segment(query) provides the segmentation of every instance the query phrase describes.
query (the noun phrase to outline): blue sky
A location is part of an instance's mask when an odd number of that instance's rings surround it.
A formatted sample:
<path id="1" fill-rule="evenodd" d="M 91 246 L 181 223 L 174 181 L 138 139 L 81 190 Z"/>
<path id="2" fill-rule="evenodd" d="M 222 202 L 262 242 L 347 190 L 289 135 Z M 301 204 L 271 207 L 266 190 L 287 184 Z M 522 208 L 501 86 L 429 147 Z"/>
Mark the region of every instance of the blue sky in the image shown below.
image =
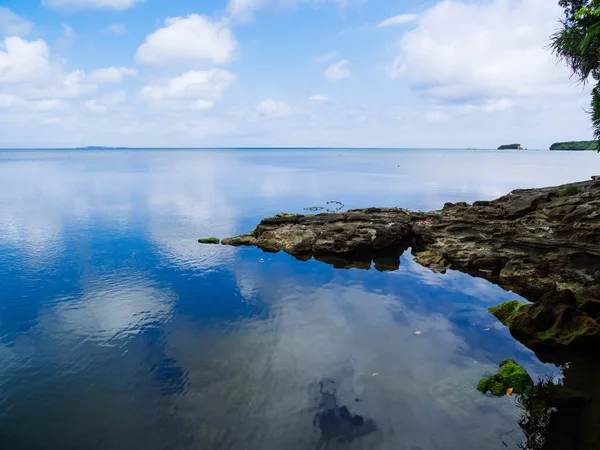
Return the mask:
<path id="1" fill-rule="evenodd" d="M 585 91 L 569 78 L 569 72 L 545 49 L 562 11 L 552 0 L 445 0 L 441 1 L 359 0 L 0 0 L 0 147 L 46 147 L 96 145 L 153 146 L 318 146 L 385 147 L 492 147 L 517 141 L 530 148 L 547 148 L 553 141 L 591 138 L 591 130 L 584 110 L 590 101 Z"/>

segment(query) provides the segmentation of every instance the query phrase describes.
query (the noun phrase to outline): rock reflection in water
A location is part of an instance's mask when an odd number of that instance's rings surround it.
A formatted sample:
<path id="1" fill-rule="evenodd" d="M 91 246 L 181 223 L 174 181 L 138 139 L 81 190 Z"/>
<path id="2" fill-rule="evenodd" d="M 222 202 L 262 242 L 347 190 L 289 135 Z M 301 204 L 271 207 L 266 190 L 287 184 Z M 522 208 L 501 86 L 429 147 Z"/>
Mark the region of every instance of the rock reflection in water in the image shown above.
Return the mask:
<path id="1" fill-rule="evenodd" d="M 295 255 L 295 258 L 302 261 L 308 261 L 313 258 L 317 261 L 332 265 L 335 269 L 353 269 L 370 270 L 373 266 L 376 270 L 381 272 L 398 270 L 401 262 L 401 255 L 407 250 L 408 246 L 398 246 L 377 251 L 367 249 L 360 251 L 351 253 L 329 254 L 317 254 Z"/>
<path id="2" fill-rule="evenodd" d="M 519 397 L 518 404 L 525 411 L 519 421 L 519 425 L 525 436 L 524 442 L 519 443 L 519 448 L 526 450 L 596 450 L 600 448 L 600 383 L 597 375 L 600 368 L 599 361 L 589 358 L 574 360 L 563 369 L 563 379 L 557 382 L 552 377 L 540 378 L 531 391 Z"/>

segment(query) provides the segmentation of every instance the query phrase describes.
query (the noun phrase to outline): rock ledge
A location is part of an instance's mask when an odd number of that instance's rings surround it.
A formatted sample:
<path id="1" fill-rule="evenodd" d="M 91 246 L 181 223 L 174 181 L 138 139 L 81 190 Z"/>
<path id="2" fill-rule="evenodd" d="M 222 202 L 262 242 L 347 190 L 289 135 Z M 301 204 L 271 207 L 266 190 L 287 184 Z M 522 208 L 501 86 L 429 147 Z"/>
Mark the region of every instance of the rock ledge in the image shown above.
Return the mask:
<path id="1" fill-rule="evenodd" d="M 373 260 L 377 270 L 392 270 L 398 268 L 401 254 L 410 247 L 417 262 L 439 272 L 452 268 L 484 278 L 508 290 L 512 290 L 536 304 L 518 307 L 510 314 L 503 314 L 500 318 L 523 343 L 530 346 L 544 345 L 568 347 L 600 344 L 600 178 L 594 176 L 591 181 L 546 188 L 516 190 L 496 200 L 467 203 L 446 203 L 442 210 L 423 213 L 397 208 L 372 208 L 314 215 L 280 214 L 262 220 L 252 233 L 222 240 L 223 245 L 256 246 L 268 252 L 284 251 L 302 260 L 314 258 L 342 268 L 355 267 L 369 269 Z"/>

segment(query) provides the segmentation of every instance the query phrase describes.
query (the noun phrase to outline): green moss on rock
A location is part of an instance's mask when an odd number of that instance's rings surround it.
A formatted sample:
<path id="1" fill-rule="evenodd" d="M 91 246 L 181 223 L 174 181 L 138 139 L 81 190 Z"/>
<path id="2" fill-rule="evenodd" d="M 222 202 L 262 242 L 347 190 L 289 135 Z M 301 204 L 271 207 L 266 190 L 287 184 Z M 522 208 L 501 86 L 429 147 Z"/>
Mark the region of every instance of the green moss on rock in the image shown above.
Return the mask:
<path id="1" fill-rule="evenodd" d="M 515 313 L 523 306 L 527 304 L 518 300 L 512 300 L 496 306 L 488 308 L 488 311 L 496 317 L 502 324 L 506 325 L 509 318 Z"/>
<path id="2" fill-rule="evenodd" d="M 476 387 L 480 392 L 485 393 L 489 392 L 495 396 L 504 396 L 510 388 L 514 394 L 523 394 L 529 391 L 533 386 L 533 381 L 525 369 L 511 359 L 506 359 L 499 364 L 499 370 L 495 375 L 481 379 Z"/>
<path id="3" fill-rule="evenodd" d="M 198 240 L 199 243 L 204 244 L 219 244 L 220 242 L 220 240 L 218 238 L 214 237 L 211 237 L 207 238 L 202 238 Z"/>
<path id="4" fill-rule="evenodd" d="M 224 245 L 241 246 L 253 246 L 257 245 L 258 241 L 254 236 L 249 234 L 245 234 L 231 238 L 227 238 L 223 239 L 221 243 Z"/>
<path id="5" fill-rule="evenodd" d="M 556 194 L 561 197 L 564 197 L 578 194 L 581 190 L 575 185 L 567 185 L 565 186 L 560 188 L 555 191 Z"/>

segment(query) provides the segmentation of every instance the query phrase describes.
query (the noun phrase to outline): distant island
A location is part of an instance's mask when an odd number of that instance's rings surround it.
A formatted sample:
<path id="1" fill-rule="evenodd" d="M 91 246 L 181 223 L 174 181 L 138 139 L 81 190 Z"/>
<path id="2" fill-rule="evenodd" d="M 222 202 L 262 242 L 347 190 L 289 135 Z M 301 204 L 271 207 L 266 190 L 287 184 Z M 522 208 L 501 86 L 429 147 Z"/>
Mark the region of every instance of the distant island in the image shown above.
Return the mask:
<path id="1" fill-rule="evenodd" d="M 89 150 L 102 150 L 113 149 L 111 150 L 118 149 L 128 149 L 128 147 L 118 147 L 100 146 L 87 146 L 83 147 L 76 147 L 76 149 Z"/>
<path id="2" fill-rule="evenodd" d="M 563 142 L 555 143 L 551 145 L 550 150 L 559 150 L 582 151 L 594 151 L 598 150 L 598 141 L 570 141 L 568 142 Z"/>
<path id="3" fill-rule="evenodd" d="M 506 145 L 502 145 L 497 149 L 500 150 L 523 150 L 523 147 L 519 144 L 508 144 Z"/>

